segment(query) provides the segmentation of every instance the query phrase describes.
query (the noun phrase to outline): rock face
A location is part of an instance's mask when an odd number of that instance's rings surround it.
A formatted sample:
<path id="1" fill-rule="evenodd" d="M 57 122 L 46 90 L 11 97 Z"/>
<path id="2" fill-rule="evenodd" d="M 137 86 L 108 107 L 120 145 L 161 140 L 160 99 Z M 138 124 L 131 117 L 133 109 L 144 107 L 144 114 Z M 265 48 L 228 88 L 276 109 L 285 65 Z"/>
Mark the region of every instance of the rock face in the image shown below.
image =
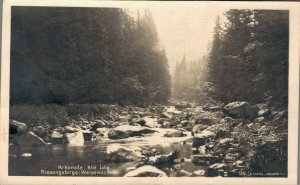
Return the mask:
<path id="1" fill-rule="evenodd" d="M 138 151 L 136 151 L 132 149 L 126 148 L 117 144 L 113 144 L 108 146 L 106 152 L 107 156 L 105 158 L 106 161 L 118 163 L 123 162 L 140 161 L 146 158 L 144 156 Z"/>
<path id="2" fill-rule="evenodd" d="M 74 145 L 82 145 L 84 142 L 84 137 L 82 132 L 80 131 L 72 133 L 66 133 L 66 140 L 69 144 Z"/>
<path id="3" fill-rule="evenodd" d="M 29 132 L 17 138 L 17 143 L 18 145 L 31 146 L 37 146 L 46 145 L 46 144 L 40 137 L 33 133 L 34 132 L 29 131 Z"/>
<path id="4" fill-rule="evenodd" d="M 124 175 L 124 177 L 167 177 L 167 174 L 164 172 L 154 167 L 149 165 L 147 165 L 140 167 L 135 170 L 131 171 Z"/>
<path id="5" fill-rule="evenodd" d="M 147 127 L 137 126 L 125 125 L 121 125 L 123 126 L 119 126 L 109 131 L 108 136 L 111 139 L 123 139 L 128 137 L 141 136 L 145 134 L 153 133 L 156 132 L 156 131 Z"/>
<path id="6" fill-rule="evenodd" d="M 238 118 L 246 118 L 252 119 L 256 117 L 258 113 L 258 109 L 259 110 L 257 106 L 253 106 L 246 102 L 233 102 L 226 105 L 223 110 L 225 114 L 227 114 L 230 116 Z"/>
<path id="7" fill-rule="evenodd" d="M 19 122 L 14 120 L 9 120 L 9 134 L 16 134 L 20 135 L 26 132 L 27 128 L 26 124 L 24 123 Z"/>

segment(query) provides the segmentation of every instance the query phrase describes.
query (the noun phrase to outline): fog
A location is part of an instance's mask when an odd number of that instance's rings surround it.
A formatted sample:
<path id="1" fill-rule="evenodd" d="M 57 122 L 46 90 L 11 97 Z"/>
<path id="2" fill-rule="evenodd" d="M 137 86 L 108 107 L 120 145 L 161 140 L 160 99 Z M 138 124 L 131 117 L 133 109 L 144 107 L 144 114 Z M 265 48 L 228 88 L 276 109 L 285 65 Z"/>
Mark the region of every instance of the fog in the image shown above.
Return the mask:
<path id="1" fill-rule="evenodd" d="M 225 10 L 217 9 L 209 9 L 209 10 L 202 6 L 191 6 L 177 7 L 173 7 L 149 8 L 153 15 L 162 47 L 164 47 L 169 61 L 170 69 L 171 73 L 173 73 L 175 66 L 176 62 L 181 60 L 184 54 L 186 57 L 187 61 L 195 60 L 206 54 L 209 42 L 212 38 L 213 30 L 217 14 L 222 15 Z"/>

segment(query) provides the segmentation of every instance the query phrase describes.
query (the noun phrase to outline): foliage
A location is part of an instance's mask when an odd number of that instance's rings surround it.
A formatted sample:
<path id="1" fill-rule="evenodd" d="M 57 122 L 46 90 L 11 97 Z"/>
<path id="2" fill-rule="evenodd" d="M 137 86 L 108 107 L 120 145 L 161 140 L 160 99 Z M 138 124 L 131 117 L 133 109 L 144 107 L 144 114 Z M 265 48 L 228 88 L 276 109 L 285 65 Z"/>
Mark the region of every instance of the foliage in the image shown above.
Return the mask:
<path id="1" fill-rule="evenodd" d="M 213 83 L 217 94 L 217 98 L 225 102 L 238 101 L 242 100 L 256 102 L 267 101 L 274 105 L 283 106 L 287 106 L 288 86 L 288 40 L 289 36 L 288 26 L 289 24 L 287 11 L 255 10 L 229 10 L 225 15 L 227 19 L 227 23 L 223 29 L 220 25 L 219 17 L 216 22 L 214 36 L 210 53 L 209 74 L 209 81 Z"/>
<path id="2" fill-rule="evenodd" d="M 136 19 L 130 16 L 126 9 L 112 8 L 70 8 L 12 7 L 11 69 L 11 89 L 10 100 L 11 104 L 33 104 L 56 103 L 60 104 L 75 103 L 114 103 L 144 105 L 167 101 L 170 94 L 170 79 L 165 51 L 159 47 L 159 41 L 154 22 L 150 12 L 146 9 L 144 14 Z"/>

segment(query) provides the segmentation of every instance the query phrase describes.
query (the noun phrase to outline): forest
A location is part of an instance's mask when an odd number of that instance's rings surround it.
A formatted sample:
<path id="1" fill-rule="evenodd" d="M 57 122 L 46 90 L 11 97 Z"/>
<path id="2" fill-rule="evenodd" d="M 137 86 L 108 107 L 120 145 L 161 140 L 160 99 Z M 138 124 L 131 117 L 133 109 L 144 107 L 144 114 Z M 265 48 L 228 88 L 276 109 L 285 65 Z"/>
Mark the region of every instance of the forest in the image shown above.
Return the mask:
<path id="1" fill-rule="evenodd" d="M 77 103 L 117 103 L 125 105 L 137 105 L 141 106 L 156 103 L 166 103 L 170 96 L 170 77 L 168 67 L 168 63 L 164 49 L 160 45 L 153 19 L 150 12 L 146 10 L 135 21 L 125 10 L 116 8 L 77 8 L 30 8 L 14 7 L 12 19 L 11 64 L 11 104 L 33 104 L 54 103 L 58 104 Z"/>
<path id="2" fill-rule="evenodd" d="M 255 103 L 267 102 L 275 106 L 281 106 L 286 107 L 288 102 L 288 62 L 289 28 L 288 12 L 284 11 L 254 10 L 230 10 L 225 13 L 226 20 L 225 24 L 220 21 L 220 16 L 218 16 L 215 25 L 214 34 L 210 49 L 206 56 L 199 59 L 202 65 L 197 65 L 197 61 L 187 63 L 184 58 L 177 64 L 174 76 L 174 98 L 181 100 L 193 100 L 197 102 L 201 102 L 209 97 L 227 103 L 234 101 L 247 101 Z"/>

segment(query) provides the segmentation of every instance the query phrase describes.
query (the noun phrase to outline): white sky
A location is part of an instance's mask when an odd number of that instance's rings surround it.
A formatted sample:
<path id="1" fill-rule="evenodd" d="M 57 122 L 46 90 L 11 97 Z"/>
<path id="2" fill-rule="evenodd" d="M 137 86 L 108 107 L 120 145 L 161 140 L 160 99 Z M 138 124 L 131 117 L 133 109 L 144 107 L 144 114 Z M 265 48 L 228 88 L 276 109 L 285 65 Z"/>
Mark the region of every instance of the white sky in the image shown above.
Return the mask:
<path id="1" fill-rule="evenodd" d="M 156 25 L 158 33 L 160 40 L 160 44 L 165 48 L 170 67 L 171 74 L 175 67 L 176 62 L 180 61 L 185 53 L 187 60 L 194 60 L 198 59 L 204 55 L 207 51 L 207 47 L 209 43 L 212 38 L 213 30 L 215 23 L 216 17 L 218 14 L 222 17 L 224 10 L 213 8 L 215 9 L 208 9 L 202 6 L 188 6 L 181 7 L 178 6 L 174 7 L 161 7 L 155 8 L 151 7 L 147 8 L 152 12 Z"/>

